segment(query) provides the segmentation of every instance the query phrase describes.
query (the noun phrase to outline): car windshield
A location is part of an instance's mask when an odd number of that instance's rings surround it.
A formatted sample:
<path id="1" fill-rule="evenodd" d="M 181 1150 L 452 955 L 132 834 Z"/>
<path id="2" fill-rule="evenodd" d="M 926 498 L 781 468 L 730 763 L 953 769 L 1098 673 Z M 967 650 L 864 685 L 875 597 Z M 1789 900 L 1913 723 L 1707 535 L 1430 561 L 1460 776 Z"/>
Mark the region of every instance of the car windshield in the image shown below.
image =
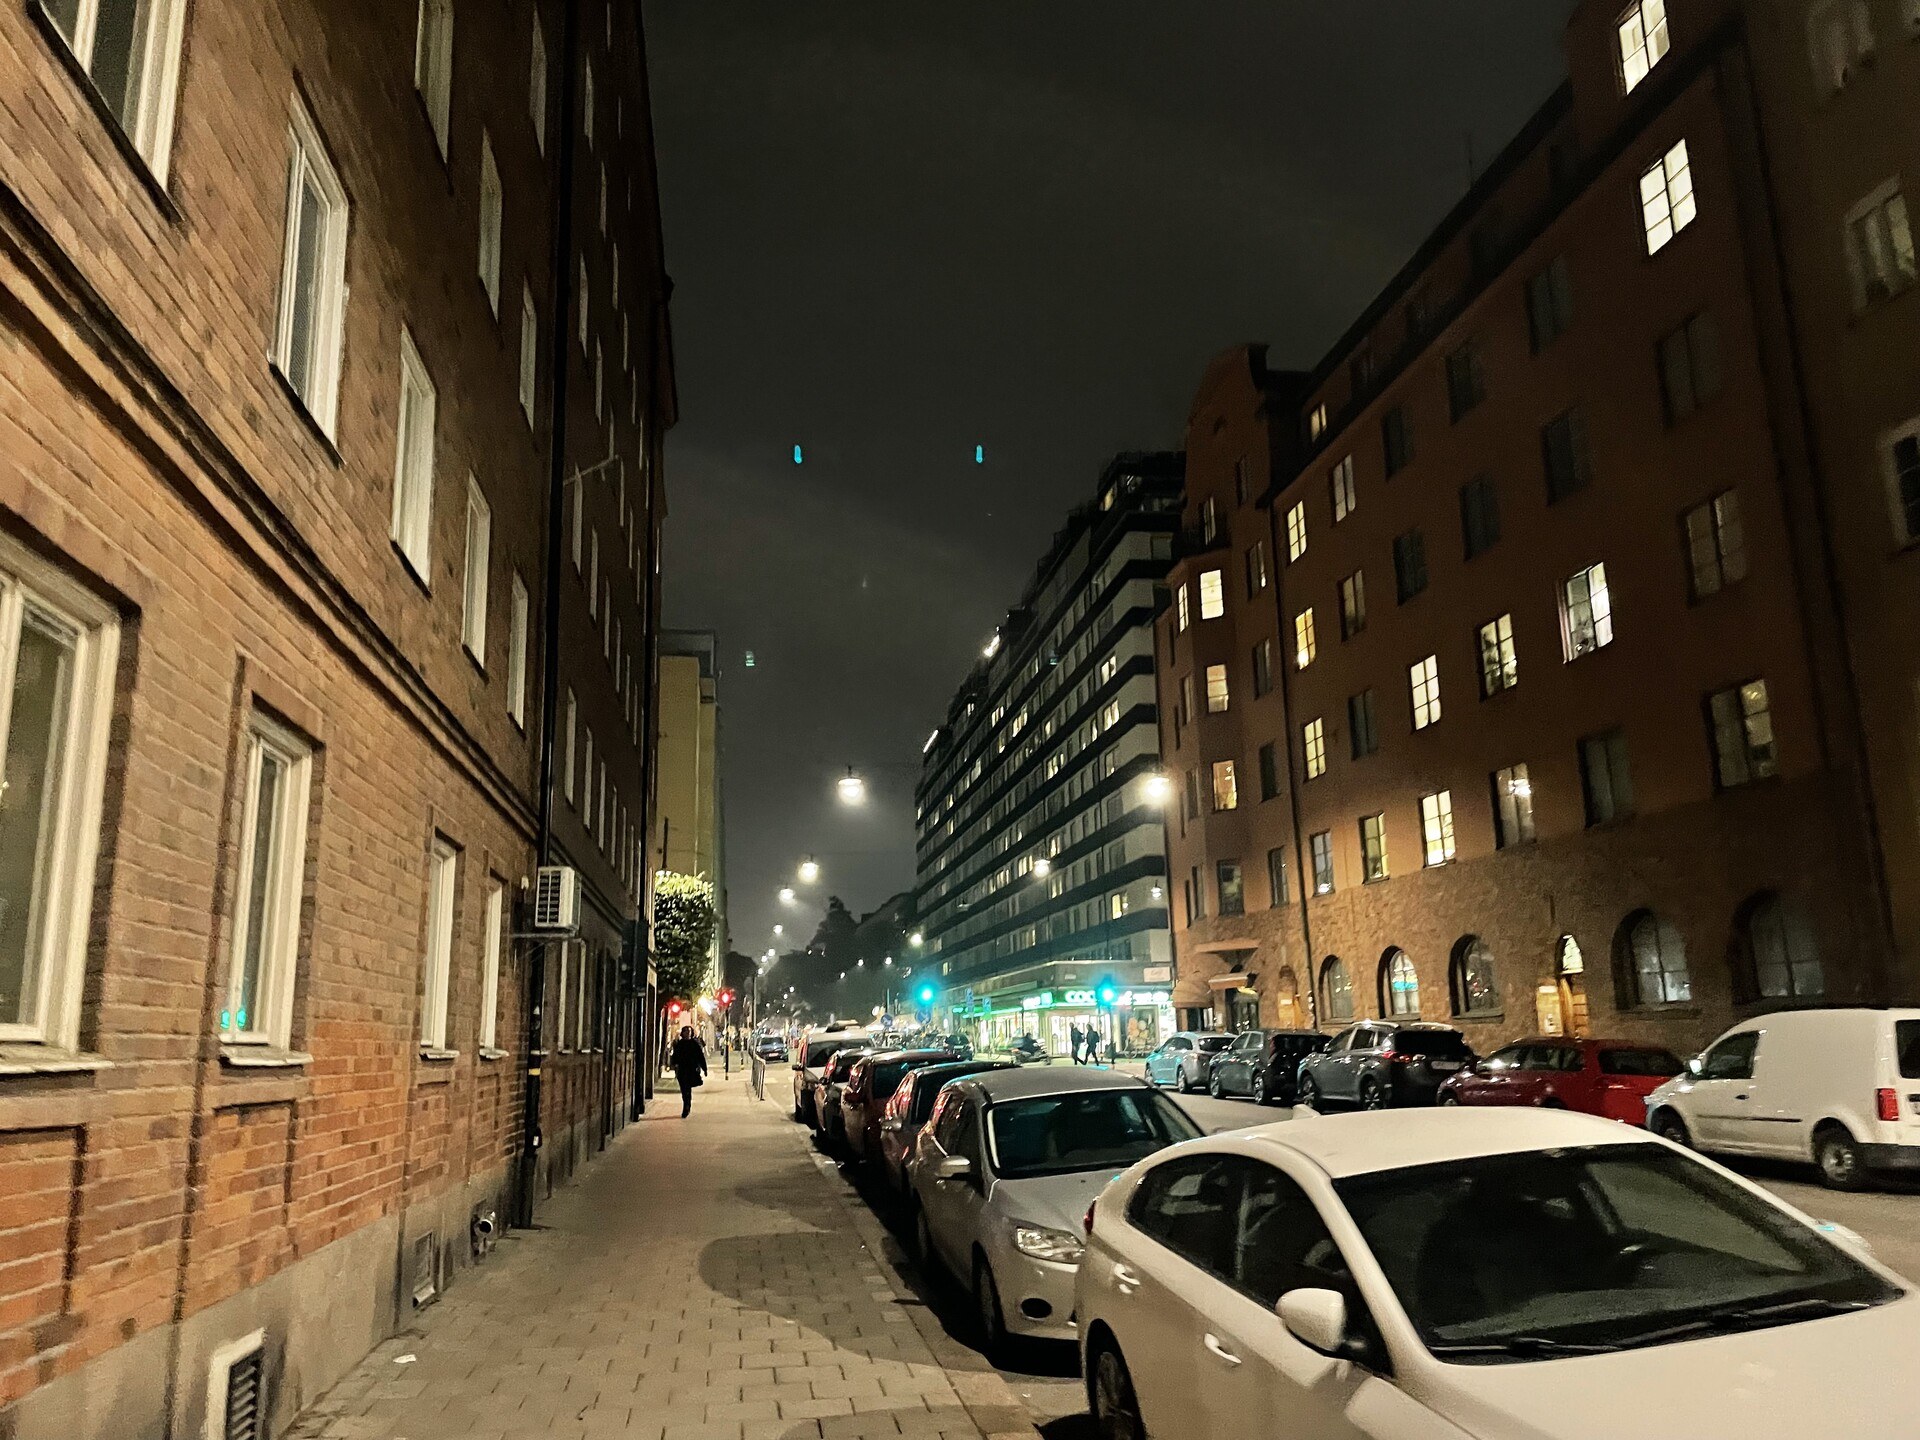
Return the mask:
<path id="1" fill-rule="evenodd" d="M 1601 1073 L 1614 1076 L 1667 1077 L 1677 1075 L 1685 1068 L 1683 1062 L 1671 1052 L 1658 1049 L 1609 1049 L 1600 1051 L 1598 1061 Z"/>
<path id="2" fill-rule="evenodd" d="M 1686 1155 L 1650 1143 L 1525 1152 L 1372 1173 L 1335 1182 L 1337 1190 L 1424 1343 L 1443 1359 L 1484 1363 L 1666 1342 L 1884 1303 L 1901 1293 L 1836 1246 L 1773 1206 Z"/>
<path id="3" fill-rule="evenodd" d="M 1223 1035 L 1207 1035 L 1198 1037 L 1195 1043 L 1197 1049 L 1203 1052 L 1216 1052 L 1224 1049 L 1233 1043 L 1236 1037 L 1229 1034 Z"/>
<path id="4" fill-rule="evenodd" d="M 1903 1078 L 1920 1078 L 1920 1020 L 1902 1020 L 1895 1023 L 1896 1048 L 1900 1073 Z"/>
<path id="5" fill-rule="evenodd" d="M 1402 1029 L 1392 1035 L 1391 1046 L 1395 1053 L 1440 1058 L 1464 1058 L 1472 1053 L 1461 1033 L 1448 1029 L 1419 1030 Z"/>
<path id="6" fill-rule="evenodd" d="M 1088 1091 L 995 1103 L 988 1111 L 994 1172 L 1002 1179 L 1018 1179 L 1102 1169 L 1121 1169 L 1171 1144 L 1198 1137 L 1201 1133 L 1182 1111 L 1155 1090 L 1132 1088 Z"/>

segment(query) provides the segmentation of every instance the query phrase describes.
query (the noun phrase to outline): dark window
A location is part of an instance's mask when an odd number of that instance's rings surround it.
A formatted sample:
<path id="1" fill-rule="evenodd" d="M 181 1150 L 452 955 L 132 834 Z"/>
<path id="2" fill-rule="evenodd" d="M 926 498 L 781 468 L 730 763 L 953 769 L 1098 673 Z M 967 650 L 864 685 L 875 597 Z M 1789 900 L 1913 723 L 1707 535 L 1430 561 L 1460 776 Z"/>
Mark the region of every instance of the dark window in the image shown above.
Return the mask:
<path id="1" fill-rule="evenodd" d="M 1667 422 L 1672 424 L 1690 415 L 1717 395 L 1722 387 L 1717 331 L 1711 316 L 1700 313 L 1660 341 L 1657 352 L 1660 378 Z"/>
<path id="2" fill-rule="evenodd" d="M 1617 729 L 1601 735 L 1585 738 L 1580 743 L 1580 756 L 1587 825 L 1597 825 L 1630 815 L 1634 808 L 1626 741 L 1623 731 Z"/>
<path id="3" fill-rule="evenodd" d="M 1452 1000 L 1455 1014 L 1491 1014 L 1500 1012 L 1502 1007 L 1491 950 L 1480 936 L 1468 935 L 1456 943 L 1452 958 Z"/>
<path id="4" fill-rule="evenodd" d="M 1743 905 L 1736 927 L 1736 944 L 1745 968 L 1736 1000 L 1799 998 L 1817 998 L 1825 994 L 1824 973 L 1817 938 L 1810 918 L 1796 901 L 1769 891 Z"/>
<path id="5" fill-rule="evenodd" d="M 1459 494 L 1465 559 L 1471 560 L 1492 547 L 1500 539 L 1501 523 L 1497 488 L 1491 475 L 1482 474 L 1461 487 Z"/>
<path id="6" fill-rule="evenodd" d="M 1569 410 L 1548 423 L 1542 431 L 1543 460 L 1548 503 L 1554 503 L 1586 487 L 1592 479 L 1592 469 L 1583 417 L 1578 408 Z"/>
<path id="7" fill-rule="evenodd" d="M 1899 1072 L 1902 1077 L 1910 1079 L 1920 1078 L 1920 1020 L 1902 1020 L 1895 1023 L 1895 1038 Z"/>
<path id="8" fill-rule="evenodd" d="M 1305 1288 L 1333 1289 L 1347 1297 L 1350 1305 L 1357 1304 L 1357 1293 L 1341 1252 L 1313 1201 L 1295 1181 L 1268 1165 L 1248 1158 L 1232 1157 L 1219 1160 L 1220 1168 L 1237 1177 L 1241 1187 L 1237 1210 L 1238 1223 L 1231 1283 L 1270 1311 L 1288 1291 Z"/>
<path id="9" fill-rule="evenodd" d="M 1259 747 L 1258 756 L 1261 795 L 1262 801 L 1276 798 L 1280 792 L 1276 743 L 1269 742 Z"/>
<path id="10" fill-rule="evenodd" d="M 1375 753 L 1378 748 L 1375 708 L 1375 692 L 1369 689 L 1349 697 L 1348 716 L 1352 759 L 1356 760 Z"/>
<path id="11" fill-rule="evenodd" d="M 1218 538 L 1218 520 L 1216 503 L 1212 496 L 1208 496 L 1203 499 L 1200 511 L 1200 526 L 1203 543 L 1210 544 Z"/>
<path id="12" fill-rule="evenodd" d="M 1688 557 L 1691 594 L 1699 601 L 1744 578 L 1747 571 L 1743 529 L 1737 491 L 1728 490 L 1683 514 L 1682 529 Z"/>
<path id="13" fill-rule="evenodd" d="M 991 1138 L 993 1166 L 996 1176 L 1011 1180 L 1125 1168 L 1172 1144 L 1200 1137 L 1201 1132 L 1171 1100 L 1149 1088 L 1098 1090 L 998 1101 L 987 1107 L 986 1122 Z"/>
<path id="14" fill-rule="evenodd" d="M 1564 256 L 1559 256 L 1529 280 L 1527 292 L 1529 327 L 1533 353 L 1542 351 L 1569 328 L 1572 322 L 1572 299 L 1569 273 Z"/>
<path id="15" fill-rule="evenodd" d="M 1216 863 L 1216 873 L 1219 903 L 1219 914 L 1223 916 L 1236 916 L 1244 914 L 1244 881 L 1240 862 L 1236 860 L 1221 860 Z"/>
<path id="16" fill-rule="evenodd" d="M 1264 697 L 1272 691 L 1271 641 L 1264 639 L 1252 649 L 1251 659 L 1254 698 Z"/>
<path id="17" fill-rule="evenodd" d="M 1900 530 L 1899 538 L 1903 543 L 1920 539 L 1920 435 L 1907 435 L 1897 440 L 1892 447 L 1896 509 Z"/>
<path id="18" fill-rule="evenodd" d="M 1245 554 L 1246 589 L 1249 600 L 1267 587 L 1268 579 L 1264 542 L 1256 542 Z"/>
<path id="19" fill-rule="evenodd" d="M 1341 612 L 1341 631 L 1343 640 L 1350 639 L 1365 629 L 1367 617 L 1365 584 L 1363 571 L 1357 571 L 1342 580 L 1340 588 Z"/>
<path id="20" fill-rule="evenodd" d="M 1604 1075 L 1648 1077 L 1666 1077 L 1679 1074 L 1685 1068 L 1680 1059 L 1669 1051 L 1657 1049 L 1609 1049 L 1600 1051 L 1598 1057 L 1599 1070 Z"/>
<path id="21" fill-rule="evenodd" d="M 1391 1047 L 1396 1053 L 1428 1056 L 1439 1058 L 1462 1058 L 1470 1053 L 1470 1048 L 1459 1031 L 1443 1027 L 1417 1029 L 1404 1027 L 1391 1033 Z"/>
<path id="22" fill-rule="evenodd" d="M 1502 849 L 1533 841 L 1535 837 L 1531 784 L 1527 766 L 1522 763 L 1493 772 L 1491 778 L 1493 805 L 1496 823 L 1496 846 Z"/>
<path id="23" fill-rule="evenodd" d="M 1413 459 L 1413 435 L 1410 421 L 1403 407 L 1396 407 L 1386 413 L 1382 423 L 1382 433 L 1386 475 L 1390 478 L 1406 467 Z"/>
<path id="24" fill-rule="evenodd" d="M 1710 1047 L 1702 1058 L 1702 1078 L 1708 1080 L 1744 1080 L 1752 1078 L 1759 1037 L 1758 1032 L 1749 1031 L 1729 1036 Z"/>
<path id="25" fill-rule="evenodd" d="M 1428 296 L 1423 289 L 1410 297 L 1406 304 L 1404 314 L 1408 341 L 1417 341 L 1428 332 L 1432 318 L 1432 307 Z"/>
<path id="26" fill-rule="evenodd" d="M 1329 956 L 1323 964 L 1321 974 L 1321 989 L 1324 1015 L 1330 1019 L 1348 1019 L 1354 1014 L 1350 973 L 1342 960 L 1336 956 Z M 1343 1047 L 1338 1040 L 1328 1049 L 1335 1052 Z M 1346 1039 L 1346 1048 L 1351 1048 L 1351 1031 Z"/>
<path id="27" fill-rule="evenodd" d="M 1172 1161 L 1151 1170 L 1141 1181 L 1128 1206 L 1128 1219 L 1135 1228 L 1205 1270 L 1226 1281 L 1233 1272 L 1239 1190 L 1238 1180 L 1211 1155 Z"/>
<path id="28" fill-rule="evenodd" d="M 1286 852 L 1281 846 L 1268 850 L 1267 863 L 1270 886 L 1271 905 L 1277 906 L 1289 903 L 1290 893 Z"/>
<path id="29" fill-rule="evenodd" d="M 1398 602 L 1404 605 L 1427 587 L 1427 572 L 1422 531 L 1414 529 L 1397 536 L 1392 544 Z"/>
<path id="30" fill-rule="evenodd" d="M 1722 790 L 1778 775 L 1777 749 L 1771 722 L 1769 695 L 1764 680 L 1756 680 L 1712 694 L 1707 701 L 1709 732 L 1714 755 L 1716 783 Z"/>
<path id="31" fill-rule="evenodd" d="M 1616 934 L 1614 956 L 1618 988 L 1624 1004 L 1636 1006 L 1655 1006 L 1687 1003 L 1691 998 L 1690 970 L 1683 939 L 1672 925 L 1650 910 L 1639 910 L 1627 917 Z"/>
<path id="32" fill-rule="evenodd" d="M 1190 880 L 1187 894 L 1190 923 L 1205 917 L 1204 896 L 1201 885 L 1199 868 L 1190 866 Z"/>
<path id="33" fill-rule="evenodd" d="M 1324 831 L 1313 834 L 1310 838 L 1310 849 L 1314 878 L 1315 893 L 1324 895 L 1334 891 L 1334 872 L 1330 833 Z"/>
<path id="34" fill-rule="evenodd" d="M 1350 383 L 1351 391 L 1356 398 L 1363 393 L 1371 382 L 1373 374 L 1372 358 L 1370 349 L 1363 344 L 1354 354 L 1349 363 Z"/>
<path id="35" fill-rule="evenodd" d="M 1242 506 L 1246 504 L 1248 492 L 1248 461 L 1244 456 L 1235 461 L 1234 470 L 1234 477 L 1236 504 Z"/>
<path id="36" fill-rule="evenodd" d="M 1485 378 L 1477 342 L 1469 339 L 1448 355 L 1445 366 L 1451 418 L 1456 423 L 1478 405 L 1486 397 Z"/>

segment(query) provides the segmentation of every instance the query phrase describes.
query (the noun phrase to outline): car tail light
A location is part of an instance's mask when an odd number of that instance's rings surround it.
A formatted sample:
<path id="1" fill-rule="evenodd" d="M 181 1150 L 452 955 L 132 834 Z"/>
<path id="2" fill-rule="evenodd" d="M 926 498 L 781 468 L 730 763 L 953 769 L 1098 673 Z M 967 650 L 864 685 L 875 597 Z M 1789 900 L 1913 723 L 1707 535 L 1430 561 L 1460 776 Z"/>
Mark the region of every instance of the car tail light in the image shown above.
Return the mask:
<path id="1" fill-rule="evenodd" d="M 1392 1063 L 1406 1060 L 1411 1057 L 1401 1054 L 1391 1048 L 1381 1053 L 1380 1059 L 1385 1062 Z"/>
<path id="2" fill-rule="evenodd" d="M 1094 1225 L 1097 1198 L 1089 1204 L 1083 1222 L 1085 1233 L 1090 1236 Z"/>
<path id="3" fill-rule="evenodd" d="M 1881 1121 L 1894 1122 L 1901 1118 L 1898 1092 L 1891 1088 L 1881 1088 L 1876 1091 L 1878 1117 Z"/>

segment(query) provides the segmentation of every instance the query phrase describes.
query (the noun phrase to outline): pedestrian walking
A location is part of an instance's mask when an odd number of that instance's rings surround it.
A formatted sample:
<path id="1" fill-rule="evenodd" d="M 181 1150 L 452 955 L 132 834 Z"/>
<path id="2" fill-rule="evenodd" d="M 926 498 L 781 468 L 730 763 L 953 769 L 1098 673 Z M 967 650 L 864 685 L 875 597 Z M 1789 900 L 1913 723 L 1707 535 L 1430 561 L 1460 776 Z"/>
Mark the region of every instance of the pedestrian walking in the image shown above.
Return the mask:
<path id="1" fill-rule="evenodd" d="M 1085 1031 L 1084 1042 L 1084 1049 L 1087 1065 L 1098 1065 L 1099 1051 L 1101 1038 L 1097 1030 L 1090 1025 Z"/>
<path id="2" fill-rule="evenodd" d="M 1076 1022 L 1070 1026 L 1070 1050 L 1072 1063 L 1078 1065 L 1082 1063 L 1082 1048 L 1084 1041 L 1084 1032 Z"/>
<path id="3" fill-rule="evenodd" d="M 703 1076 L 708 1067 L 705 1049 L 691 1025 L 684 1025 L 670 1052 L 670 1065 L 677 1077 L 682 1092 L 682 1119 L 690 1113 L 693 1089 L 703 1084 Z"/>

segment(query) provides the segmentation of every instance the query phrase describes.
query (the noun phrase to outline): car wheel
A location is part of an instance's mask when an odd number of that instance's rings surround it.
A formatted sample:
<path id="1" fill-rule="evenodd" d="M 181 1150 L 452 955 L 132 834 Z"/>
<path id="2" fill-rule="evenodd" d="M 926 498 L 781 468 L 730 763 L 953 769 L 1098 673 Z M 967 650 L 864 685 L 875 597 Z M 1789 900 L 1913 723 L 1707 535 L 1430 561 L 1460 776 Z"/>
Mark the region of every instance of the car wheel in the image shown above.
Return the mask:
<path id="1" fill-rule="evenodd" d="M 1692 1141 L 1686 1125 L 1680 1117 L 1671 1110 L 1662 1110 L 1655 1115 L 1649 1124 L 1649 1129 L 1656 1135 L 1672 1143 L 1691 1148 Z"/>
<path id="2" fill-rule="evenodd" d="M 1438 1096 L 1437 1104 L 1443 1107 L 1457 1107 L 1461 1103 L 1456 1093 L 1443 1089 Z"/>
<path id="3" fill-rule="evenodd" d="M 1095 1354 L 1089 1376 L 1089 1402 L 1099 1440 L 1146 1440 L 1129 1371 L 1117 1348 L 1104 1342 Z"/>
<path id="4" fill-rule="evenodd" d="M 1181 1094 L 1193 1094 L 1195 1087 L 1190 1083 L 1186 1067 L 1183 1061 L 1177 1072 L 1177 1088 Z"/>
<path id="5" fill-rule="evenodd" d="M 1263 1106 L 1272 1104 L 1274 1099 L 1267 1073 L 1263 1071 L 1255 1071 L 1251 1078 L 1251 1094 L 1255 1103 Z"/>
<path id="6" fill-rule="evenodd" d="M 1208 1085 L 1208 1092 L 1211 1097 L 1217 1100 L 1227 1099 L 1227 1092 L 1217 1069 L 1209 1076 Z"/>
<path id="7" fill-rule="evenodd" d="M 1321 1095 L 1320 1088 L 1311 1074 L 1300 1076 L 1297 1087 L 1296 1105 L 1317 1110 L 1321 1108 Z"/>
<path id="8" fill-rule="evenodd" d="M 1362 1082 L 1359 1091 L 1359 1103 L 1364 1110 L 1383 1110 L 1388 1107 L 1389 1098 L 1383 1086 L 1374 1077 L 1366 1077 Z"/>
<path id="9" fill-rule="evenodd" d="M 976 1256 L 974 1268 L 974 1295 L 976 1315 L 981 1328 L 983 1354 L 997 1365 L 1006 1354 L 1008 1337 L 998 1290 L 989 1265 L 984 1256 Z"/>
<path id="10" fill-rule="evenodd" d="M 1830 1188 L 1845 1191 L 1865 1189 L 1866 1175 L 1858 1147 L 1852 1136 L 1842 1126 L 1830 1125 L 1816 1132 L 1813 1144 L 1813 1155 L 1824 1183 Z"/>

